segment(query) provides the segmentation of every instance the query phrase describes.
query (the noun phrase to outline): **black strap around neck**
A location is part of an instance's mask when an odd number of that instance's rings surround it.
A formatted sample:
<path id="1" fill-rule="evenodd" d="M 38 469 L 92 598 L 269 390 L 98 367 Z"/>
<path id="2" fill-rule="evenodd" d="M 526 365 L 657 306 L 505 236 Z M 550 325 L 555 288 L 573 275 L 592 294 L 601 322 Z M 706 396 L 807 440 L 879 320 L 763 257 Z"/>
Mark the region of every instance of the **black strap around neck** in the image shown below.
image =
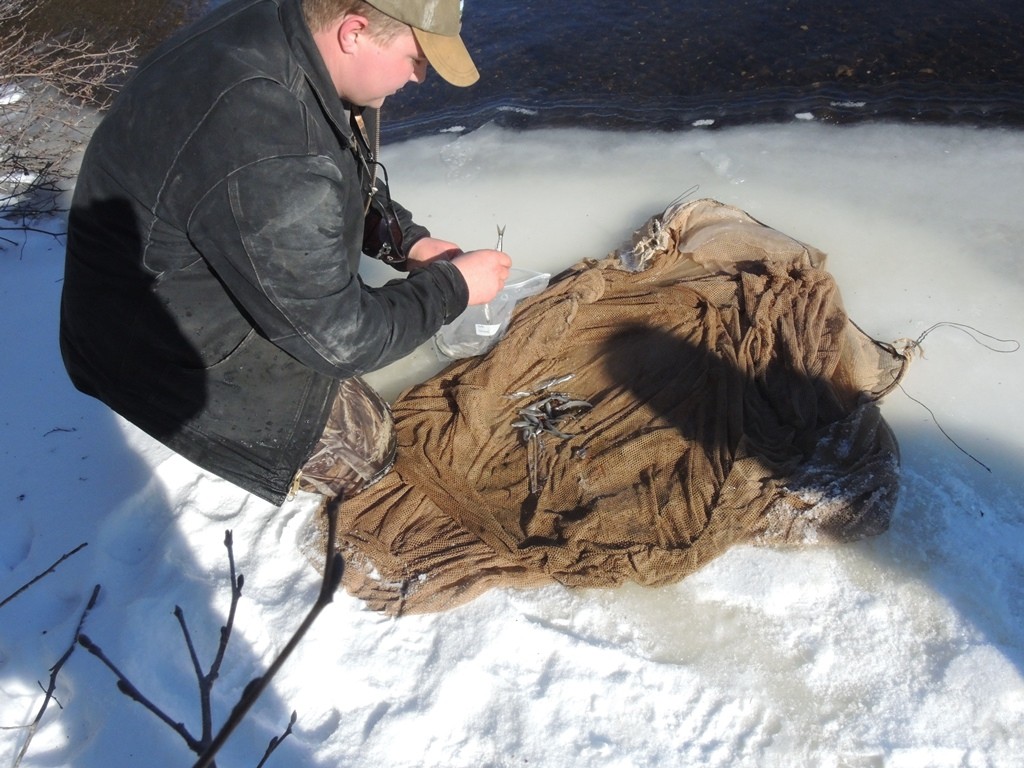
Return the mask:
<path id="1" fill-rule="evenodd" d="M 356 155 L 365 174 L 364 180 L 367 184 L 367 200 L 364 215 L 369 209 L 371 199 L 377 192 L 377 169 L 376 154 L 379 149 L 377 145 L 379 141 L 379 109 L 357 109 L 353 107 L 349 109 L 350 124 L 354 139 L 353 151 Z M 371 149 L 369 136 L 373 136 L 375 147 Z"/>

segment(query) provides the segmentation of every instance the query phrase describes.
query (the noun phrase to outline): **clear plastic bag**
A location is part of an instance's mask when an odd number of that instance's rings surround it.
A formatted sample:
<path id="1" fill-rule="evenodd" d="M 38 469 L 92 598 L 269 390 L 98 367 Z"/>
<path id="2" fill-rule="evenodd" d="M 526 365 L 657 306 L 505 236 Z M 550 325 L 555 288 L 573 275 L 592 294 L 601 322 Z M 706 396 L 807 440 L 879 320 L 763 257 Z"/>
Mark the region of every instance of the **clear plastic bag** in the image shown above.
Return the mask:
<path id="1" fill-rule="evenodd" d="M 436 349 L 443 358 L 458 359 L 479 355 L 485 352 L 499 340 L 507 328 L 516 304 L 523 299 L 539 293 L 545 289 L 551 277 L 550 273 L 540 273 L 513 267 L 502 291 L 490 302 L 484 305 L 470 306 L 458 317 L 439 331 L 434 338 Z"/>

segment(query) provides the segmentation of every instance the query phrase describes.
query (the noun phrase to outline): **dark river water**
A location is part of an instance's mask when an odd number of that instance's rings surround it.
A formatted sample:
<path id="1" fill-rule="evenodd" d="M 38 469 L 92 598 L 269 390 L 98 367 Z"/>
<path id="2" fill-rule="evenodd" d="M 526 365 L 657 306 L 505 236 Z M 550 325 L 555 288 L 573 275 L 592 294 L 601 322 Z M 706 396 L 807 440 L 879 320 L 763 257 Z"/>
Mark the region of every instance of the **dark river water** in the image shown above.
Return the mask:
<path id="1" fill-rule="evenodd" d="M 1024 127 L 1024 0 L 700 0 L 582 0 L 578 2 L 466 0 L 463 34 L 482 74 L 481 82 L 468 89 L 452 88 L 435 76 L 419 87 L 408 87 L 386 104 L 387 132 L 392 139 L 432 132 L 458 124 L 469 130 L 489 121 L 524 128 L 556 125 L 653 130 L 682 130 L 696 124 L 717 126 L 791 120 L 798 114 L 833 123 L 881 119 Z M 144 51 L 218 0 L 42 0 L 35 22 L 109 41 L 137 36 Z"/>

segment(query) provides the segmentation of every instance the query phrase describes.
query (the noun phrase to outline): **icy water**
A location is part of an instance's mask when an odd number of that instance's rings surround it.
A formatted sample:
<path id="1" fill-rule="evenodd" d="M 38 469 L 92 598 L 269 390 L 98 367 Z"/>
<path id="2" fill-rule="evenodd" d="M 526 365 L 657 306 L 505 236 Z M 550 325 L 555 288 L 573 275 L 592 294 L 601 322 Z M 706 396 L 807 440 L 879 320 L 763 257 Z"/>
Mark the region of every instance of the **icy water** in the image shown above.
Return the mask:
<path id="1" fill-rule="evenodd" d="M 840 123 L 882 118 L 916 122 L 1024 126 L 1024 4 L 1017 0 L 863 0 L 853 3 L 812 0 L 640 0 L 627 4 L 605 0 L 559 4 L 530 1 L 468 0 L 462 32 L 483 73 L 480 83 L 469 89 L 453 89 L 435 76 L 420 88 L 408 88 L 387 104 L 387 132 L 395 139 L 455 128 L 471 130 L 489 122 L 516 128 L 570 125 L 583 127 L 665 130 L 791 120 L 796 116 Z M 35 15 L 38 25 L 83 33 L 106 40 L 137 36 L 144 52 L 184 22 L 221 3 L 216 0 L 80 0 L 70 7 L 61 0 L 43 0 Z"/>

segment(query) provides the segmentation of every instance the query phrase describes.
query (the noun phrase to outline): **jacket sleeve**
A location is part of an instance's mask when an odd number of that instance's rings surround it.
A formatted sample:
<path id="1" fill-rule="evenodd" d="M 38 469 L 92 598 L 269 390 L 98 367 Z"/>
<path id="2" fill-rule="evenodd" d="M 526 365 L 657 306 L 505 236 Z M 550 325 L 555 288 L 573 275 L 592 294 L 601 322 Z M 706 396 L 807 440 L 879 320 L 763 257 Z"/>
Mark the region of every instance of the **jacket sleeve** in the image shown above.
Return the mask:
<path id="1" fill-rule="evenodd" d="M 421 239 L 431 236 L 428 229 L 414 222 L 411 213 L 392 198 L 391 202 L 403 230 L 403 247 L 404 255 L 408 256 L 409 251 L 413 245 Z M 405 268 L 401 266 L 396 267 L 401 270 Z"/>
<path id="2" fill-rule="evenodd" d="M 204 196 L 190 218 L 189 235 L 257 330 L 305 365 L 340 379 L 377 369 L 408 354 L 466 309 L 468 289 L 459 271 L 450 262 L 438 262 L 382 287 L 365 286 L 358 275 L 362 234 L 362 212 L 358 181 L 347 183 L 335 162 L 320 156 L 293 156 L 265 159 L 233 172 Z"/>

